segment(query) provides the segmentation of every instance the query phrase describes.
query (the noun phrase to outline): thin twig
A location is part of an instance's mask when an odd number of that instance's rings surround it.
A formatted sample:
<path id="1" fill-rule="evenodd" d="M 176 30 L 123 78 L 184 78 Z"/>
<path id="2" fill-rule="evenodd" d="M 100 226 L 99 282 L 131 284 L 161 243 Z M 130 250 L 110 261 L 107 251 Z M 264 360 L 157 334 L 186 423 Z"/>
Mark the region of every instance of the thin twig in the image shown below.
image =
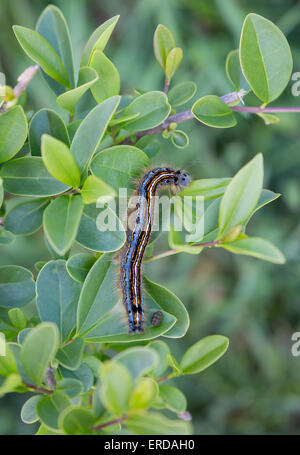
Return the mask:
<path id="1" fill-rule="evenodd" d="M 300 107 L 269 107 L 263 108 L 259 106 L 255 107 L 241 106 L 232 106 L 233 103 L 237 101 L 242 101 L 243 96 L 247 93 L 243 90 L 238 91 L 240 92 L 232 92 L 224 95 L 219 98 L 225 103 L 229 105 L 232 111 L 241 112 L 247 112 L 252 114 L 265 113 L 283 113 L 296 112 L 300 113 Z M 190 108 L 188 110 L 177 113 L 171 115 L 159 125 L 153 128 L 138 132 L 135 136 L 137 140 L 138 139 L 146 135 L 154 135 L 159 133 L 169 128 L 172 123 L 178 124 L 194 118 L 195 118 Z M 131 144 L 132 142 L 129 136 L 120 142 L 123 144 Z"/>
<path id="2" fill-rule="evenodd" d="M 179 253 L 184 252 L 184 251 L 177 250 L 175 249 L 171 249 L 173 250 L 168 250 L 162 253 L 153 256 L 147 257 L 149 258 L 144 259 L 144 262 L 149 262 L 166 257 Z M 219 240 L 215 240 L 215 241 L 201 243 L 189 245 L 189 246 L 194 247 L 212 247 L 217 245 L 221 242 Z"/>
<path id="3" fill-rule="evenodd" d="M 24 383 L 24 385 L 28 388 L 30 388 L 36 391 L 37 392 L 38 392 L 45 394 L 50 395 L 54 392 L 51 390 L 40 387 L 35 386 L 30 384 Z"/>
<path id="4" fill-rule="evenodd" d="M 259 107 L 239 106 L 233 106 L 232 105 L 231 110 L 238 112 L 259 113 L 283 113 L 296 112 L 300 113 L 300 107 L 275 107 L 263 108 Z"/>
<path id="5" fill-rule="evenodd" d="M 165 80 L 163 92 L 166 94 L 168 93 L 169 85 L 169 83 L 166 77 Z"/>
<path id="6" fill-rule="evenodd" d="M 104 428 L 115 424 L 124 422 L 127 418 L 127 416 L 123 416 L 123 417 L 109 421 L 99 425 L 95 426 L 92 427 L 92 430 L 97 431 L 98 431 Z"/>
<path id="7" fill-rule="evenodd" d="M 144 259 L 144 262 L 149 262 L 166 257 L 172 255 L 179 253 L 180 251 L 173 249 L 174 250 L 169 250 L 154 256 L 149 257 Z"/>

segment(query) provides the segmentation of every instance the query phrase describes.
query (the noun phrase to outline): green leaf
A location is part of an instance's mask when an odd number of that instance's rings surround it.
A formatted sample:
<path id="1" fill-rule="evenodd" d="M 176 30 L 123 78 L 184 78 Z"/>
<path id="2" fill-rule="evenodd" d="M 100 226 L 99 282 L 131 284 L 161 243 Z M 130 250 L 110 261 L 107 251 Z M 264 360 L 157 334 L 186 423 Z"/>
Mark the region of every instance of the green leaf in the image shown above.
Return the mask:
<path id="1" fill-rule="evenodd" d="M 261 194 L 263 181 L 263 158 L 261 154 L 257 154 L 253 159 L 240 169 L 240 170 L 232 179 L 228 185 L 221 202 L 219 214 L 219 230 L 218 239 L 222 238 L 228 230 L 237 225 L 244 223 L 254 210 Z"/>
<path id="2" fill-rule="evenodd" d="M 62 195 L 51 202 L 51 203 L 46 209 L 44 213 L 43 224 L 46 235 L 53 249 L 59 254 L 64 255 L 71 247 L 76 237 L 80 222 L 83 208 L 82 200 L 80 195 Z"/>
<path id="3" fill-rule="evenodd" d="M 14 241 L 15 239 L 15 235 L 10 232 L 6 230 L 1 226 L 0 227 L 0 245 L 8 245 Z"/>
<path id="4" fill-rule="evenodd" d="M 186 411 L 187 403 L 187 401 L 183 393 L 177 388 L 172 386 L 166 385 L 160 385 L 159 388 L 159 397 L 167 408 L 168 408 L 174 412 L 178 413 L 182 413 Z"/>
<path id="5" fill-rule="evenodd" d="M 66 87 L 70 87 L 68 75 L 60 57 L 47 40 L 40 34 L 28 28 L 17 25 L 13 26 L 13 30 L 19 43 L 26 54 L 42 68 L 45 73 L 61 84 Z"/>
<path id="6" fill-rule="evenodd" d="M 0 163 L 7 161 L 17 154 L 24 144 L 27 136 L 28 130 L 28 126 L 27 119 L 21 106 L 16 106 L 4 113 L 0 114 L 0 135 L 1 139 L 0 146 Z"/>
<path id="7" fill-rule="evenodd" d="M 115 190 L 102 180 L 94 175 L 89 175 L 85 181 L 81 191 L 83 202 L 85 204 L 89 204 L 97 202 L 100 197 L 103 203 L 112 200 L 116 195 Z"/>
<path id="8" fill-rule="evenodd" d="M 131 376 L 127 368 L 120 363 L 116 362 L 106 362 L 101 369 L 101 384 L 100 394 L 101 400 L 106 409 L 115 416 L 121 416 L 128 410 L 128 403 L 133 387 Z"/>
<path id="9" fill-rule="evenodd" d="M 5 219 L 5 225 L 8 230 L 16 235 L 26 235 L 31 234 L 38 230 L 42 226 L 43 213 L 49 202 L 49 199 L 30 199 L 22 200 L 21 197 L 17 204 L 6 214 Z"/>
<path id="10" fill-rule="evenodd" d="M 146 154 L 135 146 L 121 145 L 111 147 L 102 151 L 94 158 L 91 164 L 91 169 L 92 173 L 105 182 L 109 182 L 109 185 L 117 191 L 121 188 L 132 187 L 133 185 L 133 180 L 140 176 L 144 168 L 150 165 L 150 161 Z"/>
<path id="11" fill-rule="evenodd" d="M 168 100 L 172 107 L 176 107 L 186 103 L 188 101 L 193 97 L 196 92 L 197 88 L 196 84 L 194 82 L 188 81 L 186 82 L 180 83 L 171 88 L 168 93 Z"/>
<path id="12" fill-rule="evenodd" d="M 103 51 L 118 21 L 120 16 L 116 15 L 105 22 L 98 27 L 93 33 L 89 39 L 84 49 L 82 54 L 80 66 L 84 66 L 88 65 L 90 57 L 95 50 Z"/>
<path id="13" fill-rule="evenodd" d="M 163 310 L 175 316 L 177 320 L 176 323 L 164 336 L 172 338 L 179 338 L 185 335 L 185 334 L 188 329 L 190 321 L 188 313 L 185 307 L 178 297 L 166 288 L 151 281 L 148 278 L 144 277 L 144 285 L 146 291 Z"/>
<path id="14" fill-rule="evenodd" d="M 241 87 L 241 77 L 242 75 L 240 66 L 239 55 L 239 51 L 240 50 L 236 49 L 229 52 L 226 59 L 226 73 L 229 80 L 232 84 L 235 90 L 239 91 Z"/>
<path id="15" fill-rule="evenodd" d="M 136 381 L 142 376 L 146 375 L 150 371 L 156 367 L 158 363 L 158 356 L 155 350 L 154 350 L 149 347 L 139 347 L 135 347 L 129 348 L 113 357 L 113 362 L 116 361 L 123 364 L 127 368 L 131 375 L 133 380 Z"/>
<path id="16" fill-rule="evenodd" d="M 144 414 L 138 413 L 132 415 L 126 420 L 126 424 L 132 434 L 141 435 L 188 435 L 192 434 L 192 428 L 190 423 L 180 420 L 174 420 L 168 419 L 160 413 L 149 412 Z"/>
<path id="17" fill-rule="evenodd" d="M 83 386 L 85 392 L 91 388 L 94 382 L 94 378 L 93 373 L 90 367 L 84 362 L 82 362 L 79 368 L 75 370 L 72 370 L 72 371 L 61 366 L 59 368 L 61 373 L 64 378 L 70 378 L 79 380 Z"/>
<path id="18" fill-rule="evenodd" d="M 150 160 L 160 152 L 161 148 L 161 145 L 159 141 L 154 137 L 150 135 L 147 135 L 142 137 L 135 143 L 136 147 L 144 151 Z"/>
<path id="19" fill-rule="evenodd" d="M 155 340 L 150 342 L 147 346 L 156 351 L 158 355 L 159 359 L 158 363 L 157 364 L 150 374 L 154 376 L 156 378 L 160 377 L 167 369 L 168 368 L 167 357 L 170 352 L 168 345 L 164 342 L 160 340 Z"/>
<path id="20" fill-rule="evenodd" d="M 98 208 L 93 205 L 86 205 L 84 208 L 81 219 L 76 240 L 79 244 L 91 250 L 101 252 L 107 252 L 116 251 L 122 247 L 126 239 L 126 236 L 124 228 L 121 222 L 114 212 L 109 206 L 100 211 Z M 108 217 L 109 223 L 109 230 L 104 223 Z"/>
<path id="21" fill-rule="evenodd" d="M 50 174 L 58 180 L 77 189 L 80 184 L 80 173 L 75 160 L 70 150 L 67 145 L 55 138 L 45 134 L 42 137 L 42 144 L 41 148 L 43 161 Z"/>
<path id="22" fill-rule="evenodd" d="M 74 406 L 64 410 L 59 417 L 59 427 L 63 429 L 64 433 L 68 435 L 80 435 L 84 434 L 91 433 L 91 428 L 95 420 L 95 416 L 91 410 L 80 406 Z"/>
<path id="23" fill-rule="evenodd" d="M 49 5 L 44 10 L 38 20 L 36 30 L 39 33 L 50 43 L 61 59 L 67 73 L 71 88 L 75 86 L 75 81 L 73 57 L 70 35 L 67 23 L 60 9 L 53 5 Z"/>
<path id="24" fill-rule="evenodd" d="M 76 370 L 80 366 L 82 359 L 83 352 L 84 346 L 83 340 L 81 338 L 77 338 L 69 344 L 62 348 L 57 351 L 56 358 L 61 365 L 70 370 Z"/>
<path id="25" fill-rule="evenodd" d="M 163 320 L 159 327 L 152 326 L 150 320 L 145 322 L 146 328 L 144 333 L 132 335 L 131 333 L 128 333 L 128 327 L 125 322 L 124 317 L 124 311 L 120 304 L 118 304 L 113 307 L 111 311 L 104 316 L 101 320 L 84 335 L 85 342 L 100 343 L 132 343 L 149 340 L 160 336 L 168 332 L 176 323 L 176 319 L 172 314 L 165 312 L 163 314 Z M 147 309 L 150 315 L 161 308 L 151 301 L 150 302 L 151 306 L 149 309 L 149 302 L 147 302 Z"/>
<path id="26" fill-rule="evenodd" d="M 122 112 L 123 116 L 139 114 L 139 116 L 127 122 L 123 127 L 131 133 L 149 129 L 159 125 L 170 115 L 171 107 L 165 93 L 158 91 L 151 91 L 139 96 L 132 101 Z"/>
<path id="27" fill-rule="evenodd" d="M 270 242 L 264 239 L 256 237 L 250 237 L 238 239 L 233 242 L 222 243 L 222 247 L 233 253 L 246 255 L 254 257 L 278 264 L 282 264 L 286 262 L 285 258 L 278 248 L 276 247 Z"/>
<path id="28" fill-rule="evenodd" d="M 67 378 L 60 381 L 59 381 L 57 385 L 56 390 L 60 390 L 67 394 L 70 398 L 74 398 L 75 397 L 83 392 L 83 385 L 78 379 L 72 378 Z"/>
<path id="29" fill-rule="evenodd" d="M 112 292 L 112 283 L 114 279 L 116 271 L 114 265 L 111 261 L 111 255 L 107 254 L 101 256 L 96 262 L 90 270 L 83 285 L 79 301 L 77 313 L 77 333 L 81 336 L 92 327 L 109 311 L 116 301 L 116 297 Z"/>
<path id="30" fill-rule="evenodd" d="M 180 192 L 180 197 L 189 196 L 203 196 L 205 200 L 217 198 L 223 195 L 227 187 L 231 180 L 231 178 L 218 178 L 214 179 L 206 179 L 192 180 L 190 184 Z"/>
<path id="31" fill-rule="evenodd" d="M 42 399 L 42 395 L 34 395 L 27 400 L 22 407 L 21 412 L 21 418 L 24 423 L 30 424 L 34 423 L 39 420 L 39 418 L 36 411 L 36 406 L 38 402 Z"/>
<path id="32" fill-rule="evenodd" d="M 18 374 L 18 371 L 16 359 L 14 353 L 10 347 L 11 346 L 7 343 L 6 342 L 5 352 L 5 356 L 0 356 L 0 375 L 3 376 L 8 376 L 11 374 Z"/>
<path id="33" fill-rule="evenodd" d="M 85 253 L 78 253 L 69 258 L 66 265 L 67 266 L 67 270 L 71 277 L 78 282 L 83 283 L 89 271 L 96 261 L 96 257 Z"/>
<path id="34" fill-rule="evenodd" d="M 201 122 L 209 126 L 219 128 L 227 128 L 235 126 L 237 122 L 233 113 L 229 106 L 222 101 L 218 96 L 212 95 L 208 95 L 199 99 L 193 104 L 192 108 L 192 112 L 195 118 Z"/>
<path id="35" fill-rule="evenodd" d="M 270 114 L 262 113 L 258 113 L 257 115 L 264 120 L 265 125 L 275 124 L 280 122 L 280 120 L 277 116 Z"/>
<path id="36" fill-rule="evenodd" d="M 163 25 L 159 24 L 156 29 L 154 35 L 153 41 L 154 53 L 156 59 L 162 68 L 165 70 L 167 57 L 170 52 L 176 45 L 173 36 L 169 30 Z"/>
<path id="37" fill-rule="evenodd" d="M 32 301 L 35 296 L 35 285 L 32 273 L 28 270 L 22 267 L 14 265 L 7 265 L 5 266 L 0 266 L 0 307 L 11 308 L 16 307 L 20 307 Z"/>
<path id="38" fill-rule="evenodd" d="M 36 404 L 36 408 L 37 414 L 42 423 L 55 432 L 59 432 L 60 428 L 58 422 L 59 416 L 62 411 L 67 408 L 71 406 L 71 401 L 69 397 L 65 393 L 61 391 L 55 391 L 52 395 L 44 397 Z"/>
<path id="39" fill-rule="evenodd" d="M 183 53 L 181 48 L 173 48 L 168 54 L 166 60 L 165 69 L 166 79 L 169 83 L 179 66 L 183 57 Z"/>
<path id="40" fill-rule="evenodd" d="M 172 354 L 168 354 L 167 357 L 167 364 L 171 367 L 173 371 L 172 375 L 175 376 L 180 376 L 183 374 L 179 366 L 179 364 L 175 358 Z"/>
<path id="41" fill-rule="evenodd" d="M 43 134 L 47 134 L 63 142 L 68 146 L 70 145 L 70 141 L 68 131 L 65 124 L 63 120 L 58 113 L 51 109 L 41 109 L 33 116 L 30 122 L 29 133 L 29 140 L 31 155 L 36 156 L 41 156 L 41 140 Z"/>
<path id="42" fill-rule="evenodd" d="M 180 149 L 186 148 L 189 144 L 189 138 L 186 133 L 180 130 L 172 130 L 170 133 L 171 140 L 174 146 L 175 146 Z"/>
<path id="43" fill-rule="evenodd" d="M 271 202 L 272 202 L 281 196 L 281 194 L 279 193 L 275 193 L 269 190 L 263 189 L 260 196 L 259 200 L 255 208 L 252 212 L 248 219 L 245 221 L 244 226 L 246 226 L 246 225 L 254 214 L 255 213 L 263 207 Z"/>
<path id="44" fill-rule="evenodd" d="M 20 357 L 21 363 L 28 377 L 38 386 L 40 386 L 44 380 L 47 368 L 49 367 L 50 363 L 55 357 L 59 342 L 59 333 L 56 325 L 52 323 L 42 323 L 31 329 L 31 330 L 26 337 L 20 353 Z"/>
<path id="45" fill-rule="evenodd" d="M 13 308 L 8 311 L 8 315 L 11 322 L 14 327 L 20 330 L 22 330 L 25 328 L 27 324 L 27 320 L 23 312 L 18 308 Z"/>
<path id="46" fill-rule="evenodd" d="M 187 244 L 184 238 L 184 237 L 180 231 L 176 231 L 173 226 L 170 226 L 169 236 L 168 237 L 169 245 L 171 249 L 174 249 L 179 252 L 184 252 L 190 254 L 199 254 L 203 249 L 203 247 L 199 246 L 191 246 L 188 242 Z"/>
<path id="47" fill-rule="evenodd" d="M 70 188 L 50 175 L 45 166 L 41 157 L 22 157 L 10 161 L 2 166 L 0 173 L 4 181 L 4 187 L 7 192 L 17 195 L 39 197 L 55 195 L 65 191 Z"/>
<path id="48" fill-rule="evenodd" d="M 92 109 L 82 122 L 76 132 L 71 145 L 71 150 L 79 168 L 81 173 L 85 170 L 97 149 L 102 139 L 110 121 L 119 105 L 120 99 L 119 95 L 106 100 Z"/>
<path id="49" fill-rule="evenodd" d="M 21 384 L 21 377 L 17 374 L 10 374 L 10 375 L 6 377 L 3 383 L 1 384 L 0 389 L 0 397 L 8 393 L 16 391 L 16 390 Z"/>
<path id="50" fill-rule="evenodd" d="M 88 89 L 92 87 L 99 78 L 97 72 L 92 68 L 86 67 L 82 67 L 79 71 L 78 82 L 77 87 L 58 96 L 56 100 L 59 106 L 64 109 L 70 111 L 72 114 L 74 110 L 81 97 L 85 94 Z"/>
<path id="51" fill-rule="evenodd" d="M 66 262 L 62 259 L 49 261 L 41 270 L 38 275 L 36 287 L 37 291 L 37 307 L 41 321 L 49 321 L 55 323 L 59 329 L 61 342 L 65 341 L 70 335 L 75 327 L 76 321 L 76 313 L 79 295 L 81 288 L 80 284 L 72 279 L 67 272 L 66 267 Z"/>
<path id="52" fill-rule="evenodd" d="M 270 21 L 259 15 L 251 13 L 247 15 L 243 24 L 240 41 L 240 60 L 243 73 L 253 92 L 265 103 L 269 103 L 279 97 L 289 82 L 293 65 L 291 53 L 289 45 L 285 37 L 278 27 Z"/>
<path id="53" fill-rule="evenodd" d="M 130 411 L 142 409 L 147 409 L 152 406 L 156 399 L 158 395 L 158 385 L 153 379 L 149 378 L 141 378 L 134 389 L 130 398 L 129 405 Z"/>
<path id="54" fill-rule="evenodd" d="M 84 359 L 85 363 L 89 366 L 93 373 L 93 374 L 97 380 L 98 379 L 100 375 L 100 373 L 103 363 L 96 355 L 92 355 L 87 353 L 84 353 Z"/>
<path id="55" fill-rule="evenodd" d="M 180 363 L 180 367 L 184 374 L 194 374 L 202 371 L 207 368 L 222 356 L 226 351 L 228 347 L 229 341 L 226 337 L 219 335 L 212 335 L 204 338 L 199 341 L 189 348 L 185 353 L 182 358 Z"/>
<path id="56" fill-rule="evenodd" d="M 92 55 L 89 63 L 89 67 L 93 68 L 96 72 L 98 76 L 98 81 L 91 87 L 91 91 L 97 103 L 101 103 L 108 98 L 119 94 L 120 90 L 120 77 L 119 73 L 117 69 L 111 61 L 106 57 L 104 53 L 99 51 L 100 50 L 95 50 Z"/>

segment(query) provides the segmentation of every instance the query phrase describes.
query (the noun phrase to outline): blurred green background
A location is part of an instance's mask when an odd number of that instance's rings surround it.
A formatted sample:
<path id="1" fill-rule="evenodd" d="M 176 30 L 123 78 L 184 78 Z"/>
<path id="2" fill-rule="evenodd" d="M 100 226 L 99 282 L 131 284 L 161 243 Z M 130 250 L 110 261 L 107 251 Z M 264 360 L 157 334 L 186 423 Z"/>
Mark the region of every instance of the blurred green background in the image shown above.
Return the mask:
<path id="1" fill-rule="evenodd" d="M 248 228 L 248 233 L 268 238 L 281 248 L 288 260 L 282 267 L 247 257 L 240 257 L 218 249 L 205 251 L 198 256 L 182 254 L 145 265 L 145 272 L 152 279 L 170 288 L 183 300 L 191 316 L 191 326 L 184 339 L 169 341 L 175 357 L 179 358 L 186 348 L 205 335 L 217 333 L 230 337 L 230 347 L 225 356 L 213 366 L 201 374 L 177 379 L 176 383 L 186 394 L 196 434 L 241 434 L 300 433 L 300 359 L 291 355 L 291 334 L 300 329 L 300 241 L 300 179 L 300 114 L 285 114 L 278 125 L 266 126 L 260 118 L 252 116 L 239 116 L 237 127 L 226 130 L 211 129 L 194 121 L 181 125 L 190 137 L 190 147 L 184 150 L 175 149 L 168 141 L 161 138 L 162 149 L 154 164 L 165 163 L 187 167 L 194 178 L 224 177 L 231 176 L 257 153 L 262 151 L 265 162 L 265 187 L 283 196 L 256 214 Z M 113 15 L 122 14 L 106 52 L 120 71 L 122 83 L 122 93 L 131 93 L 134 87 L 157 90 L 163 88 L 163 75 L 153 56 L 152 39 L 156 25 L 161 22 L 170 29 L 184 52 L 184 59 L 174 81 L 195 80 L 198 86 L 197 96 L 212 94 L 222 95 L 232 90 L 225 76 L 225 59 L 228 52 L 237 47 L 241 26 L 246 14 L 250 12 L 261 14 L 276 23 L 286 35 L 291 46 L 294 60 L 294 71 L 300 71 L 300 4 L 295 0 L 245 1 L 239 0 L 74 0 L 70 1 L 14 0 L 0 0 L 0 16 L 1 70 L 7 75 L 7 84 L 14 85 L 18 76 L 30 61 L 25 56 L 14 37 L 11 26 L 17 24 L 34 28 L 37 18 L 47 4 L 52 3 L 61 8 L 69 23 L 77 65 L 84 44 L 91 33 L 98 25 Z M 39 233 L 32 236 L 20 238 L 11 246 L 1 249 L 0 264 L 15 264 L 24 265 L 32 270 L 34 262 L 49 257 Z M 23 424 L 20 418 L 20 407 L 27 397 L 13 394 L 1 400 L 0 415 L 0 434 L 21 434 L 34 432 L 36 427 Z M 39 75 L 28 89 L 28 108 L 52 107 L 65 116 L 55 102 L 55 98 Z M 276 104 L 290 106 L 299 106 L 300 99 L 291 95 L 291 83 Z M 168 249 L 166 238 L 162 238 L 158 246 L 161 250 Z"/>

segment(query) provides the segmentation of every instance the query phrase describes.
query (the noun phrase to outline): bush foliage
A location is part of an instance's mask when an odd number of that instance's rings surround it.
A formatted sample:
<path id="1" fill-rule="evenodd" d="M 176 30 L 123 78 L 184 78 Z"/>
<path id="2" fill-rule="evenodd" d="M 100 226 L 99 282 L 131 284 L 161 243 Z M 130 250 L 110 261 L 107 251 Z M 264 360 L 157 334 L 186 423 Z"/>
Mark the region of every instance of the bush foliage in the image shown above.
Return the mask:
<path id="1" fill-rule="evenodd" d="M 0 266 L 0 329 L 6 336 L 6 355 L 0 358 L 0 394 L 33 392 L 22 408 L 21 419 L 27 423 L 41 422 L 38 434 L 119 434 L 189 434 L 193 432 L 185 396 L 176 386 L 164 384 L 170 378 L 200 373 L 223 355 L 228 347 L 228 339 L 220 334 L 207 336 L 188 348 L 180 360 L 176 360 L 166 342 L 168 338 L 181 338 L 186 334 L 190 323 L 188 312 L 179 298 L 166 288 L 145 278 L 147 312 L 163 311 L 163 321 L 157 328 L 147 323 L 145 333 L 133 337 L 127 331 L 115 286 L 116 268 L 114 255 L 125 243 L 125 230 L 100 231 L 95 224 L 101 210 L 95 206 L 100 195 L 108 200 L 117 197 L 118 188 L 133 188 L 133 182 L 158 154 L 160 146 L 154 135 L 160 134 L 178 148 L 184 149 L 189 143 L 188 135 L 177 127 L 179 123 L 193 119 L 209 127 L 228 128 L 236 126 L 242 99 L 252 91 L 260 104 L 253 113 L 269 124 L 279 120 L 265 107 L 282 93 L 290 79 L 293 59 L 286 38 L 272 22 L 253 13 L 246 17 L 242 28 L 239 48 L 228 53 L 225 68 L 234 91 L 221 97 L 209 94 L 194 100 L 197 88 L 193 81 L 172 84 L 184 53 L 166 27 L 159 24 L 154 33 L 154 55 L 165 75 L 164 91 L 133 88 L 133 95 L 120 94 L 120 75 L 115 65 L 104 53 L 120 17 L 112 17 L 93 32 L 82 52 L 79 72 L 75 73 L 70 36 L 65 18 L 57 7 L 48 6 L 41 15 L 34 30 L 17 25 L 13 31 L 23 50 L 39 68 L 56 96 L 57 104 L 69 113 L 68 123 L 54 110 L 45 108 L 35 112 L 26 111 L 25 92 L 16 97 L 13 89 L 6 85 L 0 113 L 0 203 L 1 209 L 0 244 L 9 245 L 18 236 L 31 235 L 42 227 L 45 243 L 49 251 L 49 259 L 35 264 L 36 276 L 20 265 Z M 169 245 L 173 253 L 200 254 L 204 248 L 223 248 L 233 253 L 247 255 L 279 264 L 285 261 L 283 254 L 267 239 L 246 235 L 246 227 L 254 213 L 280 196 L 263 187 L 263 157 L 258 154 L 230 178 L 194 179 L 191 184 L 176 196 L 175 215 L 180 217 L 183 196 L 202 196 L 205 202 L 204 235 L 187 243 L 172 225 L 169 234 Z M 147 250 L 147 261 L 158 260 L 171 251 L 152 256 L 156 235 Z M 82 252 L 71 254 L 75 243 L 83 247 Z M 188 103 L 189 107 L 184 112 L 177 109 Z"/>

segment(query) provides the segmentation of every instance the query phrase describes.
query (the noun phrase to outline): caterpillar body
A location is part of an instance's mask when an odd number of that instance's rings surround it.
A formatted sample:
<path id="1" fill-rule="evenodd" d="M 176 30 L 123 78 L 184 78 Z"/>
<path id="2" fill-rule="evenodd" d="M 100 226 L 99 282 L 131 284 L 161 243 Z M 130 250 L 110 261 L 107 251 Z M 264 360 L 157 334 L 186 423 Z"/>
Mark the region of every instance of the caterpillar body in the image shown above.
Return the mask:
<path id="1" fill-rule="evenodd" d="M 127 227 L 127 239 L 122 254 L 120 270 L 121 282 L 123 301 L 127 314 L 129 329 L 130 333 L 144 333 L 144 310 L 143 299 L 142 276 L 141 267 L 144 253 L 150 237 L 152 224 L 152 220 L 154 209 L 154 197 L 158 189 L 163 186 L 172 186 L 179 189 L 190 184 L 190 178 L 188 174 L 181 170 L 176 170 L 166 167 L 151 169 L 140 179 L 137 185 L 136 192 L 137 198 L 136 211 L 134 212 L 135 218 L 131 229 Z"/>

